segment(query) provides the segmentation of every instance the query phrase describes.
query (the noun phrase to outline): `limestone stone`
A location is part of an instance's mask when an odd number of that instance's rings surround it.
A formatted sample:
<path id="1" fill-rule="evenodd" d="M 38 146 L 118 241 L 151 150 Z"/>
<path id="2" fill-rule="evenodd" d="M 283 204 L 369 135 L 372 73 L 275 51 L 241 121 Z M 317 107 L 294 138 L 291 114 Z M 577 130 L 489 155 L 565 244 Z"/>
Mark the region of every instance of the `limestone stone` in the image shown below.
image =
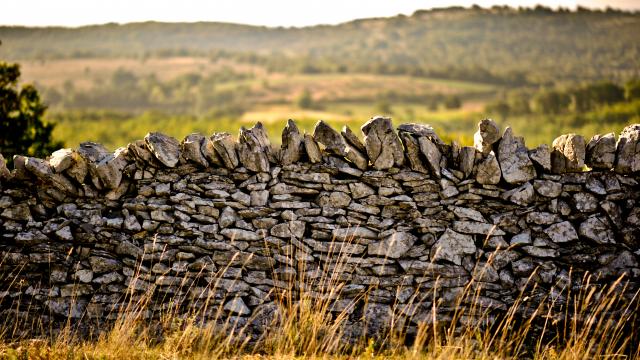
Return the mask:
<path id="1" fill-rule="evenodd" d="M 365 146 L 358 137 L 351 129 L 348 125 L 344 125 L 342 129 L 341 134 L 343 136 L 347 143 L 357 150 L 362 153 L 366 153 L 367 150 L 366 150 Z"/>
<path id="2" fill-rule="evenodd" d="M 49 164 L 53 170 L 57 173 L 61 173 L 70 167 L 74 162 L 74 153 L 73 149 L 64 148 L 56 151 L 52 153 L 49 159 Z"/>
<path id="3" fill-rule="evenodd" d="M 508 191 L 502 194 L 502 197 L 518 205 L 525 206 L 529 204 L 534 200 L 535 192 L 533 186 L 528 182 L 518 187 Z"/>
<path id="4" fill-rule="evenodd" d="M 604 217 L 593 216 L 588 218 L 580 224 L 578 231 L 579 235 L 586 238 L 591 240 L 599 244 L 615 244 L 615 237 L 611 227 L 608 222 Z"/>
<path id="5" fill-rule="evenodd" d="M 78 152 L 87 162 L 92 163 L 96 163 L 111 152 L 107 149 L 102 145 L 98 143 L 92 142 L 84 142 L 79 145 Z"/>
<path id="6" fill-rule="evenodd" d="M 595 135 L 591 138 L 586 147 L 586 154 L 585 161 L 586 165 L 594 169 L 605 169 L 607 170 L 612 169 L 615 161 L 616 149 L 616 141 L 614 132 L 603 135 Z"/>
<path id="7" fill-rule="evenodd" d="M 551 163 L 551 152 L 547 144 L 542 144 L 537 147 L 529 151 L 529 156 L 533 163 L 540 167 L 544 171 L 550 172 L 552 168 Z"/>
<path id="8" fill-rule="evenodd" d="M 617 145 L 615 165 L 615 171 L 620 174 L 629 174 L 640 171 L 640 124 L 634 124 L 626 127 L 621 132 Z"/>
<path id="9" fill-rule="evenodd" d="M 122 180 L 123 175 L 123 171 L 127 164 L 126 153 L 126 148 L 119 148 L 112 154 L 108 154 L 95 164 L 95 173 L 103 186 L 107 189 L 114 189 L 118 188 Z"/>
<path id="10" fill-rule="evenodd" d="M 452 225 L 452 229 L 457 232 L 465 234 L 476 234 L 488 236 L 500 236 L 506 234 L 496 225 L 486 223 L 474 221 L 454 221 Z"/>
<path id="11" fill-rule="evenodd" d="M 452 262 L 457 265 L 462 265 L 462 258 L 466 255 L 470 255 L 475 254 L 476 250 L 475 244 L 472 236 L 458 233 L 450 229 L 446 229 L 444 233 L 438 239 L 431 249 L 430 257 L 432 261 L 445 260 Z"/>
<path id="12" fill-rule="evenodd" d="M 250 195 L 250 205 L 253 206 L 266 206 L 268 202 L 269 196 L 269 191 L 267 190 L 260 190 L 256 191 L 252 191 Z"/>
<path id="13" fill-rule="evenodd" d="M 493 145 L 499 141 L 501 137 L 500 134 L 500 130 L 497 124 L 493 120 L 489 119 L 484 119 L 478 123 L 478 131 L 474 135 L 474 146 L 477 150 L 486 155 L 490 153 L 493 149 Z"/>
<path id="14" fill-rule="evenodd" d="M 238 156 L 236 149 L 236 144 L 234 141 L 232 136 L 228 133 L 216 133 L 212 135 L 211 140 L 214 149 L 219 158 L 223 161 L 222 162 L 227 169 L 235 169 L 239 164 Z"/>
<path id="15" fill-rule="evenodd" d="M 419 144 L 418 140 L 410 134 L 405 132 L 400 132 L 399 136 L 405 148 L 406 156 L 409 162 L 409 165 L 413 171 L 424 173 L 428 173 L 428 170 L 423 161 Z"/>
<path id="16" fill-rule="evenodd" d="M 265 237 L 259 232 L 240 229 L 234 228 L 228 228 L 220 231 L 221 234 L 230 239 L 236 241 L 243 241 L 241 240 L 254 241 L 261 240 Z"/>
<path id="17" fill-rule="evenodd" d="M 303 136 L 300 132 L 296 124 L 293 120 L 289 119 L 282 133 L 282 142 L 280 154 L 280 163 L 284 166 L 298 162 L 301 158 L 303 143 Z"/>
<path id="18" fill-rule="evenodd" d="M 598 208 L 599 201 L 595 196 L 589 193 L 585 193 L 579 192 L 580 193 L 575 193 L 572 197 L 573 202 L 576 209 L 580 212 L 584 213 L 588 213 L 595 212 Z"/>
<path id="19" fill-rule="evenodd" d="M 180 143 L 174 138 L 158 132 L 147 133 L 144 139 L 148 148 L 155 157 L 158 160 L 165 166 L 171 168 L 175 167 L 178 163 L 180 156 Z"/>
<path id="20" fill-rule="evenodd" d="M 361 129 L 364 134 L 364 143 L 367 155 L 373 167 L 378 170 L 388 169 L 395 166 L 401 166 L 404 162 L 404 154 L 402 145 L 399 138 L 395 132 L 390 118 L 384 117 L 374 117 L 362 126 Z"/>
<path id="21" fill-rule="evenodd" d="M 416 241 L 417 237 L 407 232 L 395 232 L 379 242 L 368 244 L 368 254 L 371 255 L 397 259 L 406 254 Z"/>
<path id="22" fill-rule="evenodd" d="M 499 143 L 498 150 L 498 159 L 502 173 L 503 178 L 507 183 L 514 184 L 518 184 L 526 182 L 532 179 L 536 176 L 536 172 L 534 166 L 529 158 L 527 150 L 522 139 L 514 137 L 511 127 L 507 127 Z"/>
<path id="23" fill-rule="evenodd" d="M 501 179 L 501 171 L 500 166 L 497 159 L 493 153 L 489 153 L 486 158 L 479 162 L 476 168 L 476 180 L 479 184 L 486 185 L 494 185 L 499 183 Z"/>
<path id="24" fill-rule="evenodd" d="M 464 174 L 464 178 L 468 178 L 470 176 L 474 169 L 475 160 L 476 156 L 476 149 L 473 147 L 466 146 L 461 148 L 458 158 L 458 166 L 460 171 Z"/>
<path id="25" fill-rule="evenodd" d="M 582 136 L 574 134 L 566 134 L 558 137 L 554 140 L 552 145 L 553 149 L 551 156 L 552 172 L 560 174 L 560 173 L 581 171 L 584 165 L 585 155 L 585 141 Z"/>
<path id="26" fill-rule="evenodd" d="M 440 165 L 442 154 L 439 149 L 429 138 L 425 137 L 420 137 L 418 141 L 421 152 L 425 155 L 426 159 L 427 166 L 432 174 L 437 177 L 441 177 L 441 169 Z"/>
<path id="27" fill-rule="evenodd" d="M 557 223 L 547 227 L 544 231 L 550 238 L 553 242 L 558 243 L 563 243 L 579 239 L 578 238 L 578 234 L 572 224 L 568 221 L 562 221 L 564 222 Z"/>
<path id="28" fill-rule="evenodd" d="M 549 180 L 534 180 L 533 184 L 534 188 L 540 195 L 551 198 L 555 198 L 559 196 L 562 192 L 562 184 L 560 183 Z"/>
<path id="29" fill-rule="evenodd" d="M 229 207 L 225 207 L 221 213 L 219 218 L 218 221 L 219 226 L 224 229 L 234 224 L 239 218 L 236 212 L 233 208 Z"/>
<path id="30" fill-rule="evenodd" d="M 209 164 L 202 151 L 203 145 L 205 144 L 206 138 L 204 135 L 197 133 L 193 133 L 186 136 L 183 140 L 181 144 L 181 151 L 182 155 L 186 160 L 191 161 L 204 167 L 207 167 Z"/>
<path id="31" fill-rule="evenodd" d="M 341 156 L 346 158 L 347 152 L 347 145 L 343 137 L 335 130 L 323 121 L 321 120 L 316 123 L 316 125 L 314 129 L 313 138 L 317 143 L 322 144 L 327 152 L 333 154 Z"/>
<path id="32" fill-rule="evenodd" d="M 225 165 L 222 159 L 218 154 L 215 149 L 214 144 L 212 137 L 205 137 L 201 143 L 200 151 L 202 155 L 207 162 L 218 167 L 221 167 Z"/>
<path id="33" fill-rule="evenodd" d="M 305 134 L 303 140 L 304 147 L 307 154 L 308 158 L 311 163 L 319 163 L 322 159 L 321 151 L 315 139 L 311 135 Z"/>
<path id="34" fill-rule="evenodd" d="M 7 169 L 7 165 L 6 161 L 2 155 L 1 153 L 0 156 L 0 180 L 7 180 L 11 178 L 11 174 L 8 168 Z"/>
<path id="35" fill-rule="evenodd" d="M 244 167 L 251 171 L 258 172 L 270 172 L 270 160 L 273 156 L 273 151 L 265 129 L 259 121 L 255 126 L 250 129 L 241 128 L 239 137 L 238 158 Z"/>
<path id="36" fill-rule="evenodd" d="M 21 221 L 28 221 L 32 220 L 31 210 L 27 204 L 21 203 L 5 208 L 0 215 L 1 217 L 12 220 Z"/>
<path id="37" fill-rule="evenodd" d="M 359 183 L 350 183 L 349 185 L 349 189 L 354 199 L 360 199 L 375 194 L 375 190 L 373 189 L 369 186 L 363 183 L 357 182 Z"/>
<path id="38" fill-rule="evenodd" d="M 247 315 L 251 313 L 250 309 L 246 306 L 245 302 L 240 297 L 236 297 L 224 304 L 224 310 L 229 312 L 233 314 L 242 315 Z"/>
<path id="39" fill-rule="evenodd" d="M 333 230 L 332 233 L 333 238 L 339 241 L 353 241 L 357 242 L 359 238 L 368 239 L 377 239 L 378 235 L 375 231 L 365 227 L 355 226 L 356 227 L 345 228 L 341 228 Z"/>

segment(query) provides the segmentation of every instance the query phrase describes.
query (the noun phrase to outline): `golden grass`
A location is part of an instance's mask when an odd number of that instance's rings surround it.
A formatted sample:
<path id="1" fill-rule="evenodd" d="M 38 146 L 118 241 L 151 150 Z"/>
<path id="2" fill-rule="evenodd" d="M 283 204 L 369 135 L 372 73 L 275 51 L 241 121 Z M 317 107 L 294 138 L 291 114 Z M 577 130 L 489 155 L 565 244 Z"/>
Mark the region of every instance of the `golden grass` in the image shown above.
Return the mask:
<path id="1" fill-rule="evenodd" d="M 438 297 L 437 286 L 432 293 L 415 292 L 406 304 L 394 303 L 386 330 L 374 337 L 367 336 L 365 331 L 352 342 L 343 341 L 349 315 L 357 303 L 368 307 L 369 297 L 376 286 L 370 286 L 354 295 L 344 296 L 345 282 L 342 278 L 354 258 L 345 252 L 343 243 L 332 242 L 324 269 L 309 268 L 302 262 L 298 263 L 295 276 L 283 275 L 273 269 L 273 278 L 277 283 L 271 294 L 274 305 L 261 334 L 251 337 L 248 325 L 226 315 L 221 303 L 216 304 L 213 295 L 226 268 L 220 269 L 207 288 L 200 290 L 188 312 L 179 309 L 185 298 L 164 299 L 165 309 L 155 314 L 155 321 L 148 321 L 149 305 L 153 302 L 152 289 L 141 295 L 135 288 L 139 273 L 128 289 L 130 300 L 117 316 L 110 329 L 90 339 L 77 338 L 70 320 L 61 332 L 44 337 L 11 339 L 19 322 L 5 319 L 0 338 L 0 359 L 206 359 L 219 358 L 276 359 L 312 358 L 423 359 L 640 359 L 638 317 L 639 304 L 637 292 L 630 297 L 624 276 L 605 286 L 595 285 L 592 275 L 584 274 L 577 292 L 571 289 L 571 279 L 559 280 L 551 290 L 544 290 L 532 281 L 535 271 L 512 305 L 499 314 L 482 305 L 481 284 L 472 279 L 456 299 L 449 321 L 439 321 L 436 315 L 440 307 L 453 305 L 444 303 Z M 426 316 L 414 319 L 414 314 L 401 315 L 408 307 L 419 306 L 426 300 L 431 303 Z M 402 325 L 412 321 L 417 323 L 417 333 L 410 335 Z M 195 291 L 184 280 L 180 287 Z M 473 271 L 480 277 L 485 268 L 477 268 Z M 336 300 L 347 300 L 336 310 Z M 272 245 L 265 243 L 266 251 L 273 251 Z M 257 320 L 257 311 L 249 320 Z M 209 316 L 207 321 L 202 321 L 204 313 Z"/>

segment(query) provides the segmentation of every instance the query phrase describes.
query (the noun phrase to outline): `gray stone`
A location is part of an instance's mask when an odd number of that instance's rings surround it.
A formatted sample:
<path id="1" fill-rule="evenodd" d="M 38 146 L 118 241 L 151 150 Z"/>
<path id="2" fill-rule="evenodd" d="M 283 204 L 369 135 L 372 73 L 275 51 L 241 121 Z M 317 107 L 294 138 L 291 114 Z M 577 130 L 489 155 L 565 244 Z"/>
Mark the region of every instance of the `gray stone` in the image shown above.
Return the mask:
<path id="1" fill-rule="evenodd" d="M 235 297 L 224 305 L 224 310 L 225 310 L 233 314 L 242 315 L 248 315 L 251 313 L 250 309 L 246 306 L 245 302 L 239 297 Z"/>
<path id="2" fill-rule="evenodd" d="M 493 153 L 489 153 L 485 159 L 478 163 L 476 167 L 476 180 L 479 184 L 486 185 L 494 185 L 499 183 L 501 178 L 501 170 L 497 159 Z"/>
<path id="3" fill-rule="evenodd" d="M 266 206 L 268 202 L 269 196 L 269 191 L 267 190 L 261 190 L 257 191 L 252 191 L 250 195 L 250 205 L 253 206 Z"/>
<path id="4" fill-rule="evenodd" d="M 508 191 L 502 194 L 502 198 L 510 201 L 521 206 L 525 206 L 531 203 L 534 199 L 535 193 L 532 184 L 528 182 L 518 187 Z"/>
<path id="5" fill-rule="evenodd" d="M 234 224 L 239 218 L 236 212 L 233 208 L 229 207 L 225 207 L 221 213 L 219 218 L 218 221 L 219 226 L 224 229 L 225 228 L 230 226 Z"/>
<path id="6" fill-rule="evenodd" d="M 534 180 L 533 184 L 534 188 L 540 195 L 551 198 L 555 198 L 559 196 L 562 192 L 562 184 L 560 183 L 549 180 Z"/>
<path id="7" fill-rule="evenodd" d="M 395 166 L 401 166 L 404 162 L 404 154 L 402 145 L 399 138 L 395 132 L 390 118 L 382 117 L 374 117 L 362 126 L 361 129 L 364 134 L 364 143 L 367 154 L 373 167 L 378 170 L 388 169 Z"/>
<path id="8" fill-rule="evenodd" d="M 112 154 L 108 154 L 95 164 L 95 173 L 105 189 L 117 189 L 122 181 L 123 171 L 127 164 L 126 155 L 126 148 L 119 148 Z"/>
<path id="9" fill-rule="evenodd" d="M 499 143 L 498 150 L 498 159 L 502 173 L 502 177 L 507 183 L 514 184 L 518 184 L 526 182 L 536 177 L 536 171 L 528 155 L 528 151 L 524 145 L 522 138 L 514 137 L 511 127 L 507 127 L 502 138 Z"/>
<path id="10" fill-rule="evenodd" d="M 574 194 L 572 198 L 573 198 L 573 202 L 576 209 L 580 212 L 584 213 L 588 213 L 595 212 L 598 208 L 599 201 L 595 196 L 589 193 L 584 193 L 580 192 Z"/>
<path id="11" fill-rule="evenodd" d="M 350 145 L 357 150 L 362 153 L 366 153 L 367 150 L 366 150 L 365 146 L 360 140 L 354 132 L 346 125 L 344 125 L 342 129 L 341 134 L 349 145 Z"/>
<path id="12" fill-rule="evenodd" d="M 293 120 L 289 119 L 282 133 L 282 142 L 280 154 L 280 163 L 284 166 L 298 162 L 301 158 L 303 143 L 303 136 L 300 132 L 296 124 Z"/>
<path id="13" fill-rule="evenodd" d="M 336 229 L 332 231 L 332 235 L 336 240 L 341 241 L 353 241 L 357 242 L 359 238 L 370 239 L 377 239 L 378 235 L 375 231 L 365 227 L 353 226 L 355 227 Z"/>
<path id="14" fill-rule="evenodd" d="M 431 250 L 430 257 L 432 261 L 445 260 L 452 262 L 457 265 L 462 265 L 462 258 L 466 255 L 470 255 L 475 254 L 476 250 L 473 238 L 471 235 L 460 234 L 447 228 L 444 233 L 440 237 L 433 246 Z"/>
<path id="15" fill-rule="evenodd" d="M 74 239 L 73 235 L 69 226 L 66 226 L 57 230 L 55 234 L 60 240 L 67 241 L 73 241 Z"/>
<path id="16" fill-rule="evenodd" d="M 264 238 L 264 234 L 258 231 L 250 231 L 241 229 L 231 228 L 227 228 L 229 229 L 224 229 L 220 231 L 221 234 L 230 239 L 234 241 L 242 241 L 240 240 L 253 241 L 261 240 Z"/>
<path id="17" fill-rule="evenodd" d="M 19 221 L 28 221 L 32 220 L 31 212 L 28 205 L 24 203 L 20 203 L 9 207 L 4 209 L 0 216 L 1 216 L 7 219 Z"/>
<path id="18" fill-rule="evenodd" d="M 180 156 L 180 143 L 174 138 L 158 132 L 147 133 L 144 139 L 150 152 L 165 166 L 171 168 L 175 167 L 178 163 Z"/>
<path id="19" fill-rule="evenodd" d="M 107 149 L 102 145 L 98 143 L 92 142 L 84 142 L 79 145 L 77 152 L 88 162 L 93 163 L 97 162 L 110 153 L 108 149 Z"/>
<path id="20" fill-rule="evenodd" d="M 488 236 L 501 236 L 506 234 L 496 225 L 486 223 L 474 221 L 454 221 L 452 225 L 452 229 L 457 232 L 467 234 L 476 234 Z"/>
<path id="21" fill-rule="evenodd" d="M 615 171 L 620 174 L 629 174 L 640 171 L 640 124 L 634 124 L 625 127 L 622 131 L 618 140 L 617 147 L 615 165 Z"/>
<path id="22" fill-rule="evenodd" d="M 428 173 L 428 170 L 423 161 L 419 144 L 418 140 L 410 134 L 405 132 L 400 132 L 399 136 L 404 145 L 405 149 L 406 156 L 409 162 L 409 165 L 412 170 L 423 173 Z"/>
<path id="23" fill-rule="evenodd" d="M 425 137 L 420 137 L 418 140 L 421 152 L 423 153 L 426 158 L 427 167 L 428 167 L 430 171 L 435 177 L 440 178 L 441 176 L 441 169 L 440 165 L 442 154 L 436 144 L 432 142 L 429 138 Z"/>
<path id="24" fill-rule="evenodd" d="M 582 136 L 574 134 L 566 134 L 558 137 L 554 140 L 552 145 L 553 149 L 551 157 L 552 172 L 556 173 L 573 172 L 581 171 L 584 166 L 585 154 L 585 141 Z"/>
<path id="25" fill-rule="evenodd" d="M 122 267 L 122 263 L 114 259 L 97 256 L 89 256 L 89 262 L 93 272 L 98 274 L 110 272 L 115 271 L 119 271 Z"/>
<path id="26" fill-rule="evenodd" d="M 586 147 L 586 154 L 585 161 L 586 165 L 594 169 L 604 169 L 608 170 L 613 168 L 616 154 L 616 141 L 614 132 L 603 135 L 595 135 L 591 138 Z"/>
<path id="27" fill-rule="evenodd" d="M 11 174 L 8 168 L 7 167 L 7 163 L 1 153 L 0 156 L 0 180 L 7 180 L 11 178 Z"/>
<path id="28" fill-rule="evenodd" d="M 70 167 L 74 162 L 74 149 L 64 148 L 56 151 L 52 153 L 49 159 L 49 164 L 53 169 L 57 173 L 61 173 Z"/>
<path id="29" fill-rule="evenodd" d="M 558 243 L 563 243 L 579 239 L 578 238 L 578 234 L 572 224 L 568 221 L 564 221 L 547 227 L 544 231 L 550 238 L 553 242 Z"/>
<path id="30" fill-rule="evenodd" d="M 489 119 L 484 119 L 478 123 L 478 131 L 474 135 L 474 145 L 476 149 L 486 155 L 490 153 L 493 149 L 493 145 L 499 141 L 501 137 L 500 134 L 500 130 L 497 124 L 493 120 Z"/>
<path id="31" fill-rule="evenodd" d="M 531 237 L 531 233 L 528 231 L 521 233 L 513 236 L 510 241 L 510 245 L 514 246 L 521 245 L 527 245 L 532 243 Z"/>
<path id="32" fill-rule="evenodd" d="M 304 147 L 307 154 L 308 158 L 311 163 L 318 163 L 322 160 L 322 156 L 321 151 L 315 139 L 311 135 L 305 134 L 303 140 Z"/>
<path id="33" fill-rule="evenodd" d="M 351 198 L 346 193 L 342 192 L 336 191 L 337 192 L 325 193 L 320 196 L 317 201 L 320 206 L 323 207 L 327 206 L 335 208 L 343 208 L 348 206 L 351 202 Z"/>
<path id="34" fill-rule="evenodd" d="M 397 259 L 406 254 L 416 241 L 417 237 L 407 232 L 395 232 L 379 242 L 368 244 L 368 255 L 381 256 L 389 258 Z"/>
<path id="35" fill-rule="evenodd" d="M 184 138 L 181 144 L 181 151 L 182 155 L 186 160 L 191 161 L 204 167 L 207 167 L 209 164 L 202 151 L 203 146 L 204 146 L 207 139 L 204 135 L 197 133 L 192 133 Z M 210 146 L 212 147 L 212 143 Z"/>
<path id="36" fill-rule="evenodd" d="M 215 149 L 214 144 L 212 137 L 205 137 L 201 143 L 200 151 L 202 155 L 207 162 L 213 165 L 220 167 L 225 166 L 224 162 Z"/>
<path id="37" fill-rule="evenodd" d="M 241 128 L 239 138 L 238 155 L 240 162 L 246 168 L 251 171 L 258 172 L 270 172 L 270 166 L 269 162 L 273 157 L 273 151 L 267 134 L 262 124 L 259 121 L 255 126 L 250 129 Z"/>
<path id="38" fill-rule="evenodd" d="M 359 183 L 350 183 L 349 186 L 350 191 L 354 199 L 358 199 L 366 197 L 375 194 L 375 190 L 368 186 L 368 185 L 358 182 Z"/>
<path id="39" fill-rule="evenodd" d="M 529 151 L 529 156 L 531 160 L 545 171 L 551 171 L 552 168 L 551 163 L 551 152 L 547 144 L 542 144 L 534 149 Z"/>
<path id="40" fill-rule="evenodd" d="M 235 169 L 239 164 L 238 156 L 236 149 L 236 144 L 234 141 L 232 136 L 228 133 L 216 133 L 212 135 L 211 140 L 214 149 L 218 156 L 222 161 L 225 167 L 229 169 Z"/>
<path id="41" fill-rule="evenodd" d="M 580 224 L 578 231 L 579 235 L 586 238 L 591 240 L 599 244 L 611 244 L 615 243 L 615 237 L 613 232 L 609 223 L 605 218 L 594 216 L 590 217 Z"/>
<path id="42" fill-rule="evenodd" d="M 323 145 L 328 153 L 334 154 L 339 156 L 346 157 L 347 153 L 347 145 L 343 137 L 335 130 L 323 121 L 321 120 L 316 123 L 313 135 L 314 140 L 318 143 Z"/>

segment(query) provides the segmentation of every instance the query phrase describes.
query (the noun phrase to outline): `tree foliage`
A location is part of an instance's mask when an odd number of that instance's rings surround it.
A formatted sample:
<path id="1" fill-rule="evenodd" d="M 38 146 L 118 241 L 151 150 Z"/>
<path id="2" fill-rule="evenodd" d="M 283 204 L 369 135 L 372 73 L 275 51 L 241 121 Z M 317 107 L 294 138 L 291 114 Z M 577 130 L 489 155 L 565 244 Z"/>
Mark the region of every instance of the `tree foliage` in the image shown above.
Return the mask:
<path id="1" fill-rule="evenodd" d="M 54 125 L 46 123 L 42 119 L 46 109 L 40 98 L 39 94 L 35 87 L 31 85 L 18 86 L 20 71 L 19 65 L 0 62 L 0 153 L 11 161 L 13 156 L 18 154 L 43 157 L 63 145 L 59 142 L 53 141 L 52 136 Z"/>

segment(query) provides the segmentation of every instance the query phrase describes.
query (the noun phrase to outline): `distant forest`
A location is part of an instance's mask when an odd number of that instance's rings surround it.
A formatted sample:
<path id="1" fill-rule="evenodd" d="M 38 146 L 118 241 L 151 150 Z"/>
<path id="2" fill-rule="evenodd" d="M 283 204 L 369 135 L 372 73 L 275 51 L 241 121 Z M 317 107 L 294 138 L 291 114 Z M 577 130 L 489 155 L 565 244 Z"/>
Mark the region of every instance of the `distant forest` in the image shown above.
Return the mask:
<path id="1" fill-rule="evenodd" d="M 574 11 L 554 10 L 539 6 L 534 8 L 452 8 L 418 11 L 411 15 L 358 20 L 332 26 L 327 25 L 299 28 L 271 28 L 223 23 L 165 23 L 151 22 L 120 25 L 110 24 L 72 28 L 50 27 L 46 28 L 0 27 L 0 58 L 6 61 L 41 60 L 68 58 L 137 58 L 193 56 L 232 60 L 237 63 L 257 64 L 271 71 L 303 73 L 363 73 L 404 75 L 483 82 L 511 86 L 556 84 L 606 80 L 620 82 L 640 76 L 640 14 L 615 10 L 597 11 L 580 8 Z"/>

